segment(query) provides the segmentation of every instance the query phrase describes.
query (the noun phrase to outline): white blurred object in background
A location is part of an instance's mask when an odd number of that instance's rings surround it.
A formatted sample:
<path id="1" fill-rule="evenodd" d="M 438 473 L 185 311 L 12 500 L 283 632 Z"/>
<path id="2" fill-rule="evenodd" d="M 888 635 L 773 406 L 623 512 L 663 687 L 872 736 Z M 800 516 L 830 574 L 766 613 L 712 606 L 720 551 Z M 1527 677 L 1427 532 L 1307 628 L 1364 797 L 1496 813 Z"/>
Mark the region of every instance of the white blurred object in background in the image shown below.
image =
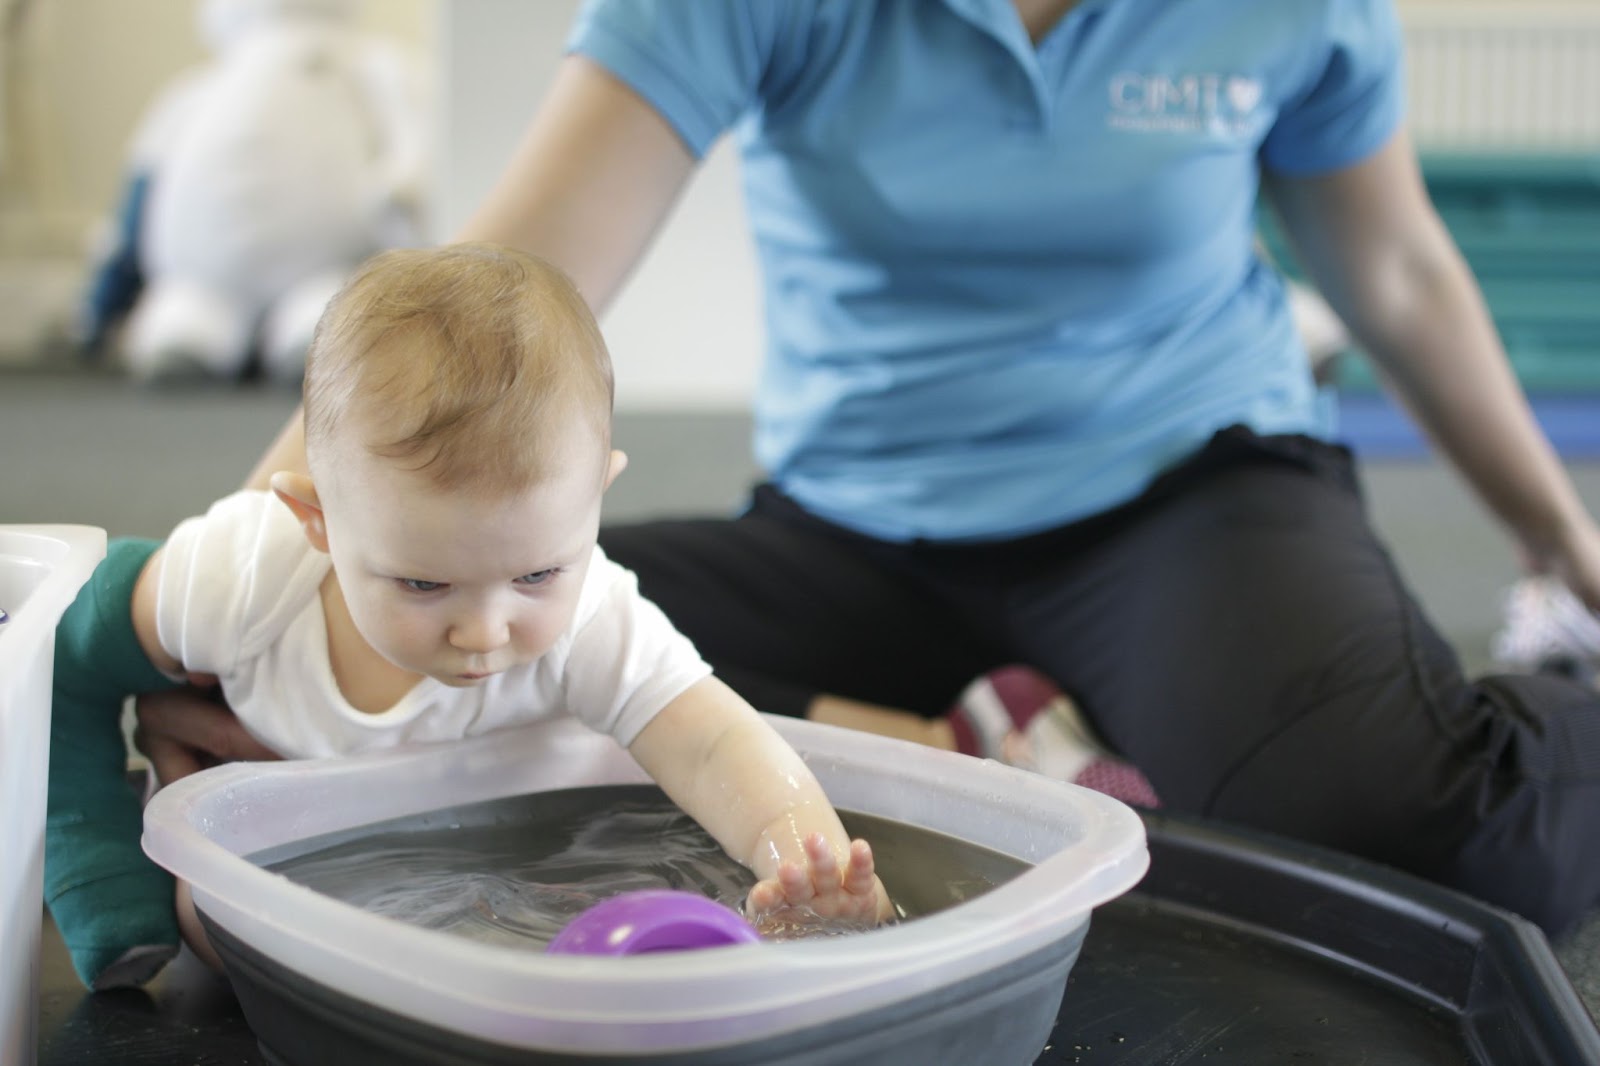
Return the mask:
<path id="1" fill-rule="evenodd" d="M 1501 668 L 1522 672 L 1551 672 L 1593 683 L 1600 674 L 1600 622 L 1559 579 L 1546 576 L 1533 576 L 1520 579 L 1505 595 L 1502 628 L 1493 635 L 1491 651 L 1494 659 Z"/>
<path id="2" fill-rule="evenodd" d="M 1343 322 L 1316 290 L 1305 284 L 1287 279 L 1285 284 L 1293 320 L 1314 369 L 1321 379 L 1321 369 L 1339 354 L 1350 348 L 1352 340 Z"/>
<path id="3" fill-rule="evenodd" d="M 357 28 L 355 0 L 203 0 L 198 14 L 215 59 L 179 75 L 150 107 L 135 138 L 118 235 L 99 264 L 86 333 L 99 343 L 125 310 L 129 313 L 120 348 L 130 371 L 142 381 L 188 376 L 237 377 L 255 354 L 269 377 L 297 383 L 312 329 L 326 300 L 353 266 L 382 248 L 424 243 L 424 187 L 428 164 L 426 102 L 418 66 L 393 45 Z"/>

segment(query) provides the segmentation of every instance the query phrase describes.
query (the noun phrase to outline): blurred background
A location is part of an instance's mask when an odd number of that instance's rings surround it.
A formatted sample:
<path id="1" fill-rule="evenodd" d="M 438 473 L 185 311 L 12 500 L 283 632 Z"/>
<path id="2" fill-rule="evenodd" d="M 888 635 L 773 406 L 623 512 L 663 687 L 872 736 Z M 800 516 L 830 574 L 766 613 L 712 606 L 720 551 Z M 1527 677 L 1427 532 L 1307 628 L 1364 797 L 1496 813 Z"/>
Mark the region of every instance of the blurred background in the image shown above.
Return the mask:
<path id="1" fill-rule="evenodd" d="M 227 13 L 332 7 L 351 36 L 382 49 L 409 79 L 403 123 L 413 163 L 394 198 L 405 203 L 413 240 L 444 240 L 466 217 L 506 160 L 554 71 L 575 0 L 0 0 L 0 522 L 73 521 L 154 537 L 239 482 L 293 406 L 293 386 L 254 366 L 223 374 L 177 374 L 136 385 L 114 330 L 95 352 L 84 351 L 85 310 L 122 228 L 141 153 L 160 146 L 162 100 L 187 79 L 223 63 L 210 22 Z M 1519 374 L 1593 508 L 1600 500 L 1600 134 L 1600 0 L 1398 0 L 1408 39 L 1412 123 L 1435 199 L 1481 279 Z M 750 477 L 745 410 L 761 349 L 758 298 L 731 147 L 716 148 L 653 251 L 603 323 L 618 367 L 620 435 L 636 462 L 609 499 L 613 518 L 735 507 Z M 1375 515 L 1428 606 L 1471 663 L 1486 663 L 1503 590 L 1517 573 L 1508 542 L 1377 390 L 1358 352 L 1333 359 L 1345 433 L 1362 454 Z M 1264 241 L 1293 275 L 1295 266 L 1264 217 Z M 270 108 L 246 100 L 241 109 L 271 126 Z"/>
<path id="2" fill-rule="evenodd" d="M 183 122 L 219 110 L 196 105 L 251 25 L 206 25 L 206 3 L 186 0 L 0 0 L 0 523 L 79 522 L 122 534 L 158 536 L 240 482 L 295 405 L 294 371 L 263 365 L 258 336 L 245 362 L 208 364 L 194 353 L 233 339 L 222 317 L 188 337 L 161 330 L 209 306 L 207 293 L 178 292 L 169 317 L 151 316 L 149 364 L 130 365 L 127 321 L 91 310 L 113 308 L 139 280 L 126 246 L 135 221 L 162 218 L 162 193 L 182 183 L 150 183 L 148 163 L 179 144 L 196 147 Z M 1482 282 L 1517 371 L 1591 508 L 1600 511 L 1600 0 L 1397 0 L 1408 38 L 1412 123 L 1435 200 Z M 346 43 L 326 53 L 349 93 L 381 99 L 373 135 L 377 197 L 353 202 L 377 223 L 313 265 L 325 271 L 361 242 L 448 240 L 509 156 L 556 66 L 576 0 L 237 0 L 237 10 L 336 7 Z M 749 455 L 746 408 L 762 346 L 753 259 L 743 227 L 736 165 L 726 143 L 714 151 L 650 256 L 603 323 L 618 367 L 618 440 L 634 462 L 607 499 L 610 520 L 732 509 L 755 474 Z M 1508 541 L 1379 391 L 1361 357 L 1333 340 L 1331 368 L 1346 437 L 1358 449 L 1375 519 L 1429 611 L 1473 668 L 1485 666 L 1517 563 Z M 262 120 L 258 142 L 231 123 L 204 144 L 245 153 L 239 196 L 269 196 L 265 148 L 274 136 L 334 121 L 307 96 L 285 116 L 276 98 L 243 98 L 235 112 Z M 1596 997 L 1600 926 L 1591 922 L 1587 942 L 1565 948 L 1568 967 L 1589 967 L 1587 993 Z M 1295 265 L 1265 217 L 1262 238 L 1292 277 Z M 264 65 L 300 40 L 291 36 L 251 54 Z M 187 255 L 180 232 L 161 247 L 175 262 Z M 249 215 L 256 223 L 280 218 L 274 206 Z M 201 230 L 202 248 L 214 248 L 220 229 Z M 295 68 L 325 76 L 321 60 Z"/>

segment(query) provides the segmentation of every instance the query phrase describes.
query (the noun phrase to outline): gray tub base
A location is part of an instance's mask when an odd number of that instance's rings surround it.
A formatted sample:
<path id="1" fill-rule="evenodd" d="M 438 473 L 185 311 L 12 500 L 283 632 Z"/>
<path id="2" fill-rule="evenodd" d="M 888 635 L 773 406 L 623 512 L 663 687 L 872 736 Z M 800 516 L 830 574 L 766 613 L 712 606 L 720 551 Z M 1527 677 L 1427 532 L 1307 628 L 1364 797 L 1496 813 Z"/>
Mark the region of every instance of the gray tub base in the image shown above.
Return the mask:
<path id="1" fill-rule="evenodd" d="M 275 1066 L 498 1066 L 569 1063 L 666 1066 L 921 1066 L 931 1063 L 966 1063 L 1005 1066 L 1034 1063 L 1049 1039 L 1069 976 L 1089 927 L 1087 921 L 1076 933 L 1023 958 L 909 1000 L 822 1025 L 732 1046 L 650 1054 L 593 1054 L 513 1048 L 434 1027 L 354 999 L 281 966 L 218 927 L 202 914 L 211 941 L 224 961 L 246 1017 L 267 1060 Z"/>

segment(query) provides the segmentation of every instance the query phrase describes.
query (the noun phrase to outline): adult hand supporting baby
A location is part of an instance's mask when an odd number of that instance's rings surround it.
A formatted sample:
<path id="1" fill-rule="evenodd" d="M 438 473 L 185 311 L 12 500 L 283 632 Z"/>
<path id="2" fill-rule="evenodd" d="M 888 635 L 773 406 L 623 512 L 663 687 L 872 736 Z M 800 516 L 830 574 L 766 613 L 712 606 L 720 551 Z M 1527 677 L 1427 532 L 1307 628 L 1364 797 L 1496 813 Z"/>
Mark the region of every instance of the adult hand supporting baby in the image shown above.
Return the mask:
<path id="1" fill-rule="evenodd" d="M 224 762 L 273 760 L 279 757 L 259 742 L 242 725 L 213 688 L 194 686 L 139 696 L 136 701 L 136 726 L 133 738 L 134 746 L 149 760 L 157 781 L 163 786 L 195 772 Z"/>

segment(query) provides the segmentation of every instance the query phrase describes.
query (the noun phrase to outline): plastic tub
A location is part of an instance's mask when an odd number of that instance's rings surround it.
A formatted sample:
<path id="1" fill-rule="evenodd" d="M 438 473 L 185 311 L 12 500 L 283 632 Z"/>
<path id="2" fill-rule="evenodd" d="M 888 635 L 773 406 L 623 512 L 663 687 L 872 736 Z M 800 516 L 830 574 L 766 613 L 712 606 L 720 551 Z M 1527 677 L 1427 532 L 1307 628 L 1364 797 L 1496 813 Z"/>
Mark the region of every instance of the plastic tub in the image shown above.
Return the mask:
<path id="1" fill-rule="evenodd" d="M 0 625 L 0 1062 L 25 1066 L 35 1061 L 38 963 L 42 910 L 42 877 L 54 632 L 57 622 L 106 551 L 105 532 L 89 527 L 54 525 L 22 526 L 0 526 L 0 608 L 10 617 Z"/>
<path id="2" fill-rule="evenodd" d="M 1033 864 L 1016 878 L 977 898 L 919 920 L 853 937 L 624 958 L 573 958 L 524 952 L 404 925 L 297 886 L 244 858 L 303 840 L 425 812 L 545 791 L 649 780 L 616 743 L 568 720 L 451 744 L 335 760 L 224 766 L 187 778 L 160 792 L 146 809 L 144 844 L 153 858 L 193 885 L 196 902 L 229 959 L 245 1012 L 270 1057 L 300 1066 L 364 1061 L 488 1063 L 570 1061 L 736 1063 L 951 1062 L 939 1054 L 981 1036 L 985 1063 L 1032 1062 L 1046 1041 L 1093 907 L 1132 888 L 1149 865 L 1143 827 L 1133 810 L 1102 795 L 992 763 L 802 721 L 774 719 L 841 808 L 916 824 Z M 285 1045 L 309 1018 L 324 1027 L 319 1040 Z"/>

